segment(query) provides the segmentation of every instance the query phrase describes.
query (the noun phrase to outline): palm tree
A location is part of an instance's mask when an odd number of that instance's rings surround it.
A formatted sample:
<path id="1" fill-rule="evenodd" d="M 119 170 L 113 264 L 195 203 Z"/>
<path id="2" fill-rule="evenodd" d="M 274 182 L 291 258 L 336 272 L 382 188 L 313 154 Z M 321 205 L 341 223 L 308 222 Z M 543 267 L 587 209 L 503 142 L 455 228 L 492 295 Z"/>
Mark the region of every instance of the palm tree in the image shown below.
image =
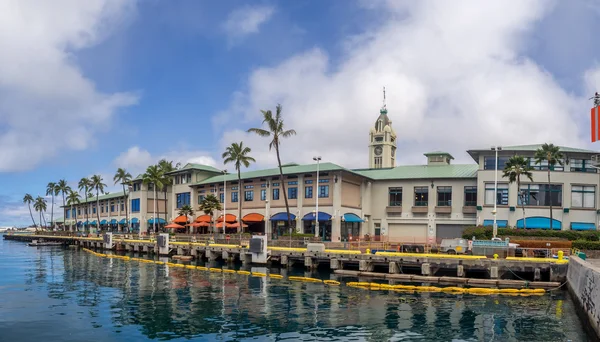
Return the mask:
<path id="1" fill-rule="evenodd" d="M 142 182 L 145 184 L 153 184 L 154 197 L 153 198 L 154 205 L 153 232 L 156 233 L 157 231 L 156 223 L 158 218 L 157 215 L 157 188 L 163 188 L 164 184 L 162 183 L 164 178 L 161 168 L 157 165 L 152 165 L 147 168 L 146 172 L 142 176 Z"/>
<path id="2" fill-rule="evenodd" d="M 90 194 L 89 195 L 90 185 L 90 180 L 86 177 L 82 178 L 81 178 L 78 184 L 78 189 L 84 193 L 86 206 L 84 209 L 85 214 L 86 222 L 85 226 L 87 227 L 88 221 L 89 220 L 88 215 L 88 211 L 89 207 L 88 198 L 94 196 Z"/>
<path id="3" fill-rule="evenodd" d="M 71 191 L 68 193 L 67 200 L 67 206 L 68 204 L 71 208 L 71 213 L 73 217 L 74 215 L 73 219 L 75 219 L 74 210 L 74 205 L 80 203 L 80 196 L 77 192 Z M 73 225 L 71 222 L 71 225 L 70 230 L 73 230 Z"/>
<path id="4" fill-rule="evenodd" d="M 211 216 L 209 217 L 213 217 L 214 212 L 218 210 L 222 210 L 221 204 L 220 203 L 216 196 L 212 194 L 208 194 L 199 204 L 200 210 L 201 210 L 206 214 Z M 214 231 L 216 235 L 216 227 L 213 227 L 213 231 Z"/>
<path id="5" fill-rule="evenodd" d="M 53 209 L 54 201 L 54 197 L 56 194 L 56 183 L 52 182 L 50 182 L 47 184 L 46 193 L 47 197 L 48 195 L 51 196 L 52 203 L 51 204 L 51 222 L 53 227 L 55 227 L 54 221 L 53 218 L 53 214 L 54 210 Z"/>
<path id="6" fill-rule="evenodd" d="M 37 229 L 37 226 L 33 217 L 31 209 L 31 203 L 35 202 L 31 194 L 25 194 L 24 198 L 23 199 L 23 203 L 27 203 L 29 209 L 30 215 L 32 219 L 34 227 Z"/>
<path id="7" fill-rule="evenodd" d="M 47 208 L 46 200 L 43 197 L 39 196 L 35 199 L 34 208 L 34 209 L 40 213 L 40 224 L 41 224 L 43 217 L 43 212 L 45 212 Z"/>
<path id="8" fill-rule="evenodd" d="M 189 205 L 183 205 L 179 210 L 178 215 L 181 216 L 193 216 L 194 214 L 193 208 Z"/>
<path id="9" fill-rule="evenodd" d="M 163 159 L 158 162 L 158 166 L 163 174 L 162 184 L 163 183 L 162 191 L 163 191 L 165 202 L 165 208 L 168 208 L 168 203 L 167 194 L 168 186 L 172 185 L 172 177 L 167 173 L 177 170 L 181 164 L 177 163 L 174 167 L 173 165 L 173 161 L 168 161 L 165 159 Z M 165 215 L 165 222 L 167 219 L 167 214 L 168 210 L 166 210 Z"/>
<path id="10" fill-rule="evenodd" d="M 125 198 L 125 208 L 124 206 L 125 212 L 127 225 L 129 225 L 128 211 L 127 207 L 128 197 L 128 193 L 126 193 L 125 189 L 125 185 L 130 183 L 132 178 L 132 175 L 124 169 L 122 168 L 118 168 L 114 177 L 113 178 L 114 184 L 121 183 L 122 185 L 123 190 L 123 194 Z"/>
<path id="11" fill-rule="evenodd" d="M 97 225 L 100 229 L 101 231 L 100 223 L 100 219 L 99 215 L 100 211 L 99 202 L 99 197 L 100 193 L 104 193 L 104 189 L 107 185 L 103 183 L 103 178 L 99 175 L 93 175 L 90 180 L 90 184 L 91 188 L 96 190 L 96 201 Z"/>
<path id="12" fill-rule="evenodd" d="M 238 232 L 241 234 L 243 231 L 241 217 L 242 219 L 241 205 L 242 199 L 241 172 L 240 170 L 242 165 L 247 168 L 250 164 L 250 162 L 256 162 L 255 159 L 247 155 L 252 151 L 249 147 L 244 147 L 242 142 L 238 143 L 232 143 L 231 146 L 227 147 L 225 151 L 222 155 L 222 157 L 224 160 L 224 164 L 234 163 L 238 176 L 239 192 L 240 196 L 238 198 L 238 222 L 239 228 Z"/>
<path id="13" fill-rule="evenodd" d="M 65 206 L 65 196 L 71 193 L 71 189 L 66 180 L 62 179 L 56 184 L 56 189 L 57 193 L 62 193 L 63 203 L 62 207 L 64 208 Z"/>
<path id="14" fill-rule="evenodd" d="M 554 228 L 553 227 L 553 213 L 552 202 L 551 179 L 551 172 L 557 164 L 564 165 L 562 160 L 563 156 L 560 151 L 560 147 L 552 144 L 545 143 L 536 151 L 534 157 L 536 161 L 536 164 L 540 164 L 545 161 L 547 162 L 548 166 L 547 172 L 548 182 L 548 192 L 550 215 L 550 229 Z"/>
<path id="15" fill-rule="evenodd" d="M 518 155 L 512 157 L 506 162 L 505 167 L 503 171 L 503 177 L 509 179 L 509 183 L 517 182 L 518 196 L 519 196 L 523 213 L 524 228 L 526 229 L 525 208 L 525 193 L 521 191 L 521 176 L 527 177 L 533 183 L 532 172 L 533 168 L 529 166 L 530 164 L 530 160 Z"/>
<path id="16" fill-rule="evenodd" d="M 287 215 L 288 228 L 290 229 L 290 238 L 291 236 L 291 219 L 285 186 L 285 182 L 283 180 L 283 174 L 279 148 L 280 147 L 281 139 L 290 137 L 297 134 L 294 129 L 284 130 L 284 123 L 281 115 L 282 107 L 279 103 L 276 108 L 276 113 L 275 118 L 270 110 L 265 111 L 261 110 L 263 117 L 263 124 L 267 124 L 268 130 L 257 128 L 252 128 L 247 131 L 252 132 L 262 137 L 266 137 L 271 138 L 269 145 L 270 150 L 274 148 L 276 152 L 280 174 L 283 194 Z"/>

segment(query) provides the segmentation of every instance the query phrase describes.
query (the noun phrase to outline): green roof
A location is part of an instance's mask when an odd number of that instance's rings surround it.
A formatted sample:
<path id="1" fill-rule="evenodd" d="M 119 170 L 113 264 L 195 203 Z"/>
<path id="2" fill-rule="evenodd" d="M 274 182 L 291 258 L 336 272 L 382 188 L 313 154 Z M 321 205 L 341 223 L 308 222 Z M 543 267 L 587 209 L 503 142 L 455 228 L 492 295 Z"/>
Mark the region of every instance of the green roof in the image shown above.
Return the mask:
<path id="1" fill-rule="evenodd" d="M 197 170 L 211 172 L 218 173 L 222 173 L 222 171 L 218 169 L 211 166 L 200 164 L 191 163 L 187 163 L 186 165 L 179 169 L 168 173 L 169 174 L 173 174 L 189 170 Z"/>
<path id="2" fill-rule="evenodd" d="M 98 196 L 98 200 L 102 201 L 103 200 L 111 199 L 115 198 L 122 197 L 124 196 L 122 191 L 118 191 L 118 192 L 107 194 L 102 195 Z M 79 204 L 96 202 L 96 197 L 92 197 L 88 198 L 86 203 L 85 197 L 82 196 L 80 199 L 80 203 Z M 70 207 L 70 205 L 66 205 L 63 207 Z M 127 195 L 127 190 L 126 193 Z"/>
<path id="3" fill-rule="evenodd" d="M 410 179 L 437 179 L 460 178 L 471 178 L 475 179 L 477 177 L 478 165 L 476 164 L 456 164 L 454 165 L 414 165 L 400 166 L 393 168 L 353 170 L 358 174 L 377 180 Z"/>
<path id="4" fill-rule="evenodd" d="M 454 158 L 450 153 L 442 151 L 434 151 L 430 152 L 424 153 L 425 156 L 439 155 L 443 155 L 448 156 L 452 159 L 454 159 Z"/>
<path id="5" fill-rule="evenodd" d="M 502 151 L 511 152 L 534 152 L 541 148 L 543 144 L 532 144 L 530 145 L 523 145 L 505 146 L 501 146 Z M 560 148 L 560 152 L 567 153 L 576 153 L 595 154 L 599 154 L 600 152 L 596 151 L 578 148 L 569 147 L 561 146 L 557 146 Z M 478 162 L 478 157 L 481 152 L 492 152 L 491 147 L 489 148 L 468 150 L 467 152 L 474 160 Z"/>
<path id="6" fill-rule="evenodd" d="M 262 170 L 250 171 L 241 173 L 241 179 L 251 179 L 275 176 L 279 176 L 280 174 L 279 168 L 271 168 Z M 316 172 L 317 168 L 317 164 L 308 164 L 306 165 L 289 165 L 282 168 L 284 175 L 288 175 L 306 173 Z M 217 183 L 225 181 L 237 181 L 237 173 L 229 173 L 224 176 L 222 175 L 214 176 L 196 183 L 193 185 L 199 185 Z M 354 172 L 332 163 L 319 163 L 319 172 L 338 171 L 342 170 L 349 172 Z"/>

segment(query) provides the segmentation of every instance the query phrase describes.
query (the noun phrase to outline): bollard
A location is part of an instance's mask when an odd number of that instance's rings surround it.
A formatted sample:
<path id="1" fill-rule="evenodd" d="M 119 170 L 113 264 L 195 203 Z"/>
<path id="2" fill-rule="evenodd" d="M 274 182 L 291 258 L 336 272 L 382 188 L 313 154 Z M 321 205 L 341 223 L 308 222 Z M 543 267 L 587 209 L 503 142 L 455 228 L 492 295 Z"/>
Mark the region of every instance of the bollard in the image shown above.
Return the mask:
<path id="1" fill-rule="evenodd" d="M 366 254 L 371 254 L 371 251 L 368 247 L 366 250 Z"/>
<path id="2" fill-rule="evenodd" d="M 558 252 L 558 260 L 563 260 L 564 256 L 564 252 L 561 250 L 559 251 Z"/>
<path id="3" fill-rule="evenodd" d="M 495 254 L 493 255 L 494 259 L 498 259 L 498 254 Z"/>

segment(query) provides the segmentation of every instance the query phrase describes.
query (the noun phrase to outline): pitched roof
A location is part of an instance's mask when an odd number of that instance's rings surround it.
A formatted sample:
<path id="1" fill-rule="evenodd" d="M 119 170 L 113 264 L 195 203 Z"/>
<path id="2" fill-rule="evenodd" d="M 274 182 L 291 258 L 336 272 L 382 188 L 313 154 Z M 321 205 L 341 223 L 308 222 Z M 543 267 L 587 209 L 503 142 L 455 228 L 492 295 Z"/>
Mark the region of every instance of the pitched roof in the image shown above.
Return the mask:
<path id="1" fill-rule="evenodd" d="M 522 145 L 506 146 L 502 146 L 502 151 L 511 152 L 534 152 L 541 148 L 543 144 L 532 144 L 530 145 Z M 560 152 L 569 153 L 599 154 L 600 152 L 591 150 L 562 146 L 557 146 L 560 148 Z M 481 152 L 492 152 L 491 148 L 486 148 L 482 149 L 478 149 L 468 150 L 467 153 L 476 161 L 478 161 L 478 157 Z"/>
<path id="2" fill-rule="evenodd" d="M 193 163 L 187 163 L 186 165 L 181 168 L 168 173 L 166 174 L 173 174 L 189 170 L 197 170 L 211 172 L 218 173 L 222 173 L 222 171 L 214 167 L 206 165 Z"/>
<path id="3" fill-rule="evenodd" d="M 394 168 L 376 169 L 371 169 L 353 170 L 357 173 L 370 178 L 377 180 L 408 179 L 426 179 L 471 178 L 475 179 L 477 177 L 478 165 L 476 164 L 456 164 L 454 165 L 415 165 L 399 166 Z"/>
<path id="4" fill-rule="evenodd" d="M 299 164 L 287 164 L 282 166 L 283 174 L 287 175 L 316 172 L 317 168 L 317 164 L 297 165 Z M 269 169 L 250 171 L 241 173 L 241 179 L 250 179 L 274 176 L 279 176 L 280 172 L 278 167 Z M 194 184 L 192 185 L 199 185 L 217 183 L 225 181 L 237 181 L 237 173 L 229 173 L 225 175 L 219 175 L 208 178 Z M 336 164 L 330 163 L 319 163 L 319 172 L 338 171 L 342 170 L 349 172 L 354 172 L 344 168 Z"/>

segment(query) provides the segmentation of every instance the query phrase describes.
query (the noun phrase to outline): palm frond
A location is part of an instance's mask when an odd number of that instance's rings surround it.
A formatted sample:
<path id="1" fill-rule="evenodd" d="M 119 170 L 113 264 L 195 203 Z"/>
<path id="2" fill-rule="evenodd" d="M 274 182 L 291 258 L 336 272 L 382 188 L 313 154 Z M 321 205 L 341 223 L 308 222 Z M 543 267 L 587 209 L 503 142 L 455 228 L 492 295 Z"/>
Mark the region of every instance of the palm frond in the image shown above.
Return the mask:
<path id="1" fill-rule="evenodd" d="M 257 128 L 251 128 L 246 131 L 249 133 L 254 133 L 262 137 L 269 137 L 271 134 L 272 133 L 268 131 L 263 129 Z"/>

